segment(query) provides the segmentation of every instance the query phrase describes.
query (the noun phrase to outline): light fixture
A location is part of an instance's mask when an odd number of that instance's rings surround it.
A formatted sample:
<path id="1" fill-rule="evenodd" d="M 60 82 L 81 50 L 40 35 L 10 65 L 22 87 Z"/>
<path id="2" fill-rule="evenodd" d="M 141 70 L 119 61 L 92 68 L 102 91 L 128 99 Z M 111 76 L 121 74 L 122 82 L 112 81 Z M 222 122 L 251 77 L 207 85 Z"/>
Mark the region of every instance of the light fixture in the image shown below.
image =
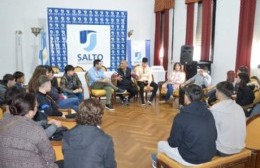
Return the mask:
<path id="1" fill-rule="evenodd" d="M 33 33 L 35 36 L 36 38 L 37 36 L 41 31 L 43 29 L 39 27 L 31 27 L 32 34 Z"/>
<path id="2" fill-rule="evenodd" d="M 134 31 L 135 30 L 130 30 L 128 33 L 128 37 L 132 36 Z"/>

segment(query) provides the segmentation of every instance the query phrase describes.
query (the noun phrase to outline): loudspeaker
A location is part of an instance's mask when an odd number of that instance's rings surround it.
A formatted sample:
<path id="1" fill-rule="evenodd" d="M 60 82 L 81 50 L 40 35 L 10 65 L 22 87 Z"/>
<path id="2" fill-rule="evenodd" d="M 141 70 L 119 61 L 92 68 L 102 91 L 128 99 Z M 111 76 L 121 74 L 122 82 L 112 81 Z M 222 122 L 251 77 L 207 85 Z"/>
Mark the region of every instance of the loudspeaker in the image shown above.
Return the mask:
<path id="1" fill-rule="evenodd" d="M 184 65 L 189 63 L 192 62 L 193 58 L 193 46 L 185 45 L 184 44 L 181 48 L 181 52 L 180 59 L 181 64 L 182 64 Z"/>
<path id="2" fill-rule="evenodd" d="M 195 75 L 197 74 L 198 61 L 197 63 L 197 61 L 193 61 L 188 64 L 186 64 L 184 65 L 186 76 L 186 78 L 187 80 L 191 78 Z"/>

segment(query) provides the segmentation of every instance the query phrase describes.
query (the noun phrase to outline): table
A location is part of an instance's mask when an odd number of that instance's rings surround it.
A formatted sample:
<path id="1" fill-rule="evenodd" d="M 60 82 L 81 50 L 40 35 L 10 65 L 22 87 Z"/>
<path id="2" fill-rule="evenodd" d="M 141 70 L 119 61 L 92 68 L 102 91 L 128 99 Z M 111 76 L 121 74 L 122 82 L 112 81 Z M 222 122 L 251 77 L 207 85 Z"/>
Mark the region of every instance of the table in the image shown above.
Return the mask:
<path id="1" fill-rule="evenodd" d="M 152 66 L 151 69 L 151 71 L 154 77 L 154 82 L 158 84 L 158 82 L 165 81 L 165 76 L 166 72 L 162 66 Z"/>

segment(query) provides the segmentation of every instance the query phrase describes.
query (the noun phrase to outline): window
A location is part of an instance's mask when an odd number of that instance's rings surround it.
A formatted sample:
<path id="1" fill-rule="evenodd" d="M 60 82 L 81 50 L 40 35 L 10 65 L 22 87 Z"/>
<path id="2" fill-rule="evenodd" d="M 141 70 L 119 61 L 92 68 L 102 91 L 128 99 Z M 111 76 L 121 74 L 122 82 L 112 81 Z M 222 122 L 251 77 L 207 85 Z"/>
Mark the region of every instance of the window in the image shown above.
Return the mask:
<path id="1" fill-rule="evenodd" d="M 195 5 L 195 20 L 194 18 L 195 22 L 194 27 L 195 27 L 194 42 L 194 49 L 193 60 L 195 61 L 199 61 L 201 56 L 201 45 L 202 29 L 202 3 L 200 2 Z"/>
<path id="2" fill-rule="evenodd" d="M 252 75 L 258 75 L 256 76 L 260 77 L 260 44 L 260 0 L 257 0 L 256 5 L 256 9 L 254 25 L 253 40 L 252 44 L 251 59 L 251 69 Z"/>
<path id="3" fill-rule="evenodd" d="M 197 3 L 196 3 L 195 7 L 194 18 L 194 26 L 195 30 L 194 35 L 194 49 L 193 60 L 196 61 L 200 61 L 201 57 L 201 53 L 202 33 L 202 1 L 201 1 Z M 213 0 L 212 3 L 212 10 L 211 31 L 211 41 L 210 52 L 209 61 L 213 61 L 213 57 L 215 33 L 215 22 L 216 10 L 217 0 Z"/>

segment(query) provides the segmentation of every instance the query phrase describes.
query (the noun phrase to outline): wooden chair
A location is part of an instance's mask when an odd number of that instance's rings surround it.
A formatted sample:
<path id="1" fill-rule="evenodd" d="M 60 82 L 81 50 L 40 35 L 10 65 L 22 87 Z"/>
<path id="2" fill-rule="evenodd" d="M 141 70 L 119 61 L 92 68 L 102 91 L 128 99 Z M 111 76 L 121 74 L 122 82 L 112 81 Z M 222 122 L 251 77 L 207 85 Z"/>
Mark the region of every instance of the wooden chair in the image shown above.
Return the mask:
<path id="1" fill-rule="evenodd" d="M 117 82 L 118 82 L 115 78 L 114 79 L 112 75 L 111 77 L 111 81 L 114 86 L 117 86 Z M 131 93 L 127 92 L 122 95 L 124 96 L 129 96 L 130 94 Z M 116 94 L 112 94 L 115 96 L 113 96 L 114 98 L 114 102 L 116 102 Z M 135 94 L 134 101 L 138 100 L 137 99 L 138 93 L 136 96 Z M 133 78 L 133 81 L 136 87 L 137 87 L 136 82 L 135 83 Z"/>
<path id="2" fill-rule="evenodd" d="M 3 118 L 4 109 L 0 106 L 0 120 L 4 119 Z"/>
<path id="3" fill-rule="evenodd" d="M 250 160 L 251 151 L 246 149 L 243 150 L 243 151 L 237 154 L 225 157 L 220 157 L 216 156 L 209 162 L 204 163 L 196 166 L 192 166 L 193 167 L 198 168 L 223 168 L 221 167 L 229 168 L 238 166 L 243 166 L 244 168 L 248 168 Z M 158 153 L 157 156 L 157 168 L 162 168 L 160 167 L 167 168 L 184 168 L 191 167 L 191 166 L 185 166 L 179 163 L 174 160 L 170 159 L 168 156 L 163 153 Z"/>
<path id="4" fill-rule="evenodd" d="M 163 81 L 159 82 L 158 81 L 159 91 L 159 99 L 160 99 L 164 96 L 166 95 L 167 91 L 163 89 L 162 90 L 162 86 L 165 81 L 161 82 Z M 174 99 L 174 100 L 179 97 L 179 90 L 177 89 L 173 91 L 172 95 Z"/>
<path id="5" fill-rule="evenodd" d="M 148 93 L 153 91 L 153 86 L 152 88 L 151 86 L 149 91 L 147 86 L 145 86 L 144 88 L 145 98 L 147 102 L 148 98 Z M 138 89 L 138 93 L 140 90 L 140 88 L 137 83 L 137 80 L 134 80 L 134 82 L 136 85 Z M 142 65 L 138 65 L 134 67 L 134 71 L 136 71 L 136 68 Z M 152 81 L 154 81 L 154 77 L 152 74 Z M 156 101 L 156 95 L 154 98 L 154 101 Z"/>
<path id="6" fill-rule="evenodd" d="M 260 168 L 260 114 L 258 114 L 248 120 L 247 121 L 247 130 L 246 141 L 246 148 L 252 150 L 252 168 Z"/>
<path id="7" fill-rule="evenodd" d="M 77 67 L 74 67 L 74 72 L 84 72 L 86 71 L 82 68 L 84 67 L 79 66 L 75 66 Z"/>
<path id="8" fill-rule="evenodd" d="M 54 74 L 56 74 L 60 73 L 60 68 L 56 66 L 52 66 L 52 71 L 53 69 Z"/>
<path id="9" fill-rule="evenodd" d="M 53 147 L 56 158 L 56 161 L 63 160 L 64 160 L 64 158 L 62 150 L 62 141 L 50 141 L 52 146 Z"/>
<path id="10" fill-rule="evenodd" d="M 86 72 L 85 77 L 86 82 L 89 92 L 89 98 L 93 97 L 96 98 L 101 99 L 101 97 L 105 97 L 106 95 L 106 90 L 104 89 L 92 89 L 89 85 L 89 81 L 88 72 Z M 111 98 L 112 99 L 111 103 L 113 103 L 113 94 Z"/>

